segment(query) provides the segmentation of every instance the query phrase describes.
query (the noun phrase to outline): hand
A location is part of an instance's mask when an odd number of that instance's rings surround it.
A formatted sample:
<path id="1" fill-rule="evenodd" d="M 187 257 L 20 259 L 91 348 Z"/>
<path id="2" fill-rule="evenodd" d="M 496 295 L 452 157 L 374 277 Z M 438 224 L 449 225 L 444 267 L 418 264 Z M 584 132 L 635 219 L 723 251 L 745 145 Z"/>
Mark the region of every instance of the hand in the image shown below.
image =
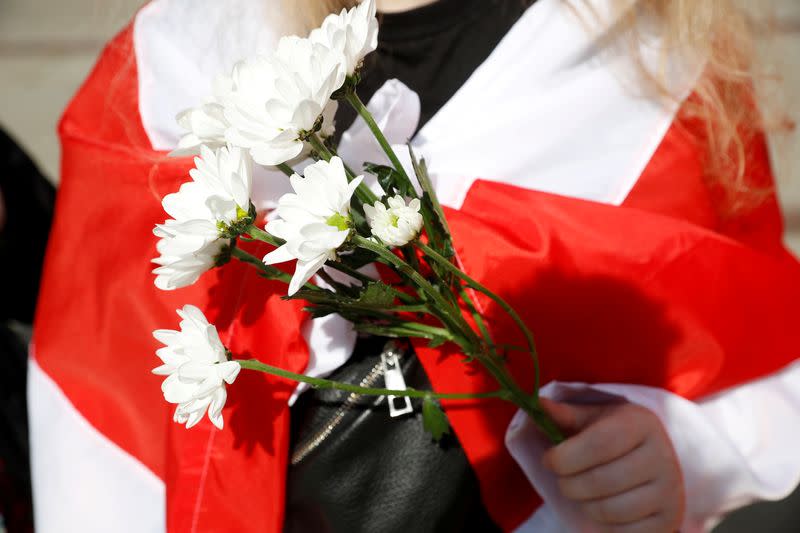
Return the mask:
<path id="1" fill-rule="evenodd" d="M 573 501 L 591 521 L 597 524 L 597 530 L 606 533 L 670 533 L 678 531 L 683 519 L 684 507 L 684 491 L 681 469 L 669 438 L 660 421 L 650 410 L 634 404 L 624 403 L 591 406 L 559 403 L 542 399 L 543 405 L 558 425 L 571 437 L 543 454 L 544 465 L 557 476 L 560 490 L 565 498 Z"/>

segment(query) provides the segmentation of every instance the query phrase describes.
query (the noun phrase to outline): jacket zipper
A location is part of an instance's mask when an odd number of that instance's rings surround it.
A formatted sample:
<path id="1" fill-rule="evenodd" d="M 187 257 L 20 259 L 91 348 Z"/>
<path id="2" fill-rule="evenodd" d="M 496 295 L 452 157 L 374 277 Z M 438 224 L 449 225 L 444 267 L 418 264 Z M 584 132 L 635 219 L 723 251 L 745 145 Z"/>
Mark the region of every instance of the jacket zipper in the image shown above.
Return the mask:
<path id="1" fill-rule="evenodd" d="M 381 360 L 385 383 L 385 388 L 395 390 L 406 390 L 407 388 L 402 371 L 399 357 L 402 353 L 394 342 L 389 341 L 384 348 L 381 354 Z M 394 418 L 400 416 L 413 412 L 413 407 L 410 398 L 406 396 L 400 397 L 389 395 L 388 401 L 390 417 Z"/>
<path id="2" fill-rule="evenodd" d="M 323 428 L 301 446 L 297 447 L 292 454 L 290 461 L 292 465 L 296 465 L 323 443 L 340 424 L 347 413 L 357 404 L 361 397 L 359 394 L 350 393 L 335 413 L 328 421 Z M 378 381 L 383 374 L 383 361 L 379 361 L 360 382 L 358 386 L 365 387 L 373 387 Z M 382 402 L 384 398 L 380 396 L 378 403 Z"/>
<path id="3" fill-rule="evenodd" d="M 374 387 L 383 375 L 386 389 L 405 390 L 406 386 L 400 365 L 400 356 L 403 352 L 394 341 L 388 341 L 381 354 L 381 359 L 367 374 L 358 385 L 367 388 Z M 300 446 L 296 447 L 290 458 L 290 463 L 295 466 L 323 443 L 341 423 L 345 416 L 360 400 L 362 396 L 351 392 L 321 430 L 314 434 L 313 438 L 307 440 Z M 395 417 L 412 412 L 413 408 L 409 397 L 389 396 L 388 401 L 390 416 Z M 385 397 L 380 397 L 376 403 L 381 403 Z"/>

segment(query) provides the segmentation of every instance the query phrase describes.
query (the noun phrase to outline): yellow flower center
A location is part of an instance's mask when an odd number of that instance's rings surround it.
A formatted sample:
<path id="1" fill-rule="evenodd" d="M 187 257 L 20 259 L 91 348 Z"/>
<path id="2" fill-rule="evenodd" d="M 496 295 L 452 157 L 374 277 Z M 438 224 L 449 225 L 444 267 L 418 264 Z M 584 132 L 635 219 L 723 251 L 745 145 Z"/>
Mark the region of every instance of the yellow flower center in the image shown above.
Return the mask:
<path id="1" fill-rule="evenodd" d="M 341 231 L 346 231 L 350 229 L 350 224 L 351 220 L 349 216 L 344 216 L 339 213 L 335 213 L 326 220 L 326 224 L 334 227 Z"/>
<path id="2" fill-rule="evenodd" d="M 236 217 L 237 221 L 246 218 L 248 218 L 250 215 L 248 211 L 244 209 L 237 205 L 236 212 Z"/>

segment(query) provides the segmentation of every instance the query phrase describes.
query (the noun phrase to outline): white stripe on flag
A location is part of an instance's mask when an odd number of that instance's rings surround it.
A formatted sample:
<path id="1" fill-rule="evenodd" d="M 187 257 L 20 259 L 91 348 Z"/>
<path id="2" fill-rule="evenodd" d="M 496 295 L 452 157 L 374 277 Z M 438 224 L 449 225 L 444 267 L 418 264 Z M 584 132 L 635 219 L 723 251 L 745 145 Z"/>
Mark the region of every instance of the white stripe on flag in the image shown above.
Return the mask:
<path id="1" fill-rule="evenodd" d="M 28 400 L 36 533 L 161 533 L 165 531 L 165 490 L 163 482 L 142 464 L 96 430 L 76 409 L 54 381 L 30 358 L 28 370 Z"/>

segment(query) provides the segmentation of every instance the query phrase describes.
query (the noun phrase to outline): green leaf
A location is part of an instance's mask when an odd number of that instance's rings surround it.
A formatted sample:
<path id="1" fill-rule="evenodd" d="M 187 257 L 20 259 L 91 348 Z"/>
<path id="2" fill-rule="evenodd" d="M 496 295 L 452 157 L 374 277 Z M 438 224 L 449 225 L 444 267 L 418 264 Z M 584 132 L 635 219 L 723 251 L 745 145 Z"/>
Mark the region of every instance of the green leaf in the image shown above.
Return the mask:
<path id="1" fill-rule="evenodd" d="M 336 310 L 330 307 L 326 306 L 307 306 L 302 309 L 309 313 L 313 319 L 321 318 L 336 313 Z"/>
<path id="2" fill-rule="evenodd" d="M 312 304 L 327 305 L 338 305 L 350 299 L 328 290 L 322 290 L 300 289 L 291 296 L 287 295 L 282 297 L 283 300 L 304 300 Z"/>
<path id="3" fill-rule="evenodd" d="M 390 287 L 381 281 L 373 281 L 362 287 L 352 287 L 357 292 L 353 293 L 349 288 L 347 292 L 338 293 L 327 290 L 316 290 L 302 289 L 290 296 L 282 296 L 283 300 L 292 300 L 299 299 L 315 305 L 333 309 L 343 315 L 349 310 L 371 311 L 389 309 L 394 306 L 395 296 Z"/>
<path id="4" fill-rule="evenodd" d="M 428 343 L 428 347 L 431 348 L 435 348 L 440 346 L 447 342 L 449 339 L 446 338 L 441 336 L 434 336 Z"/>
<path id="5" fill-rule="evenodd" d="M 430 396 L 425 396 L 422 408 L 423 422 L 423 426 L 426 431 L 430 433 L 435 441 L 439 442 L 445 434 L 450 434 L 450 427 L 446 416 L 436 400 Z"/>
<path id="6" fill-rule="evenodd" d="M 406 181 L 399 172 L 392 167 L 384 165 L 380 165 L 368 162 L 364 164 L 364 170 L 376 176 L 379 183 L 387 196 L 392 196 L 399 193 L 404 196 L 415 196 L 414 192 L 410 190 Z"/>
<path id="7" fill-rule="evenodd" d="M 421 211 L 426 222 L 426 229 L 432 246 L 446 257 L 455 256 L 448 224 L 429 176 L 424 158 L 418 160 L 410 144 L 408 148 L 415 174 L 423 192 L 421 199 Z"/>
<path id="8" fill-rule="evenodd" d="M 370 233 L 370 228 L 367 220 L 363 214 L 363 204 L 359 198 L 354 194 L 351 200 L 351 209 L 350 213 L 353 223 L 353 225 L 358 233 L 369 235 Z"/>
<path id="9" fill-rule="evenodd" d="M 379 281 L 375 281 L 367 284 L 366 288 L 362 292 L 358 298 L 354 302 L 360 307 L 378 308 L 383 309 L 392 307 L 394 302 L 395 297 L 390 287 L 384 283 Z"/>
<path id="10" fill-rule="evenodd" d="M 339 261 L 351 268 L 356 270 L 368 264 L 374 263 L 377 259 L 377 254 L 363 248 L 355 248 L 355 249 L 339 256 Z"/>
<path id="11" fill-rule="evenodd" d="M 385 337 L 398 338 L 406 336 L 404 331 L 402 335 L 394 331 L 391 325 L 383 325 L 366 322 L 354 322 L 353 327 L 355 331 L 372 335 Z"/>

